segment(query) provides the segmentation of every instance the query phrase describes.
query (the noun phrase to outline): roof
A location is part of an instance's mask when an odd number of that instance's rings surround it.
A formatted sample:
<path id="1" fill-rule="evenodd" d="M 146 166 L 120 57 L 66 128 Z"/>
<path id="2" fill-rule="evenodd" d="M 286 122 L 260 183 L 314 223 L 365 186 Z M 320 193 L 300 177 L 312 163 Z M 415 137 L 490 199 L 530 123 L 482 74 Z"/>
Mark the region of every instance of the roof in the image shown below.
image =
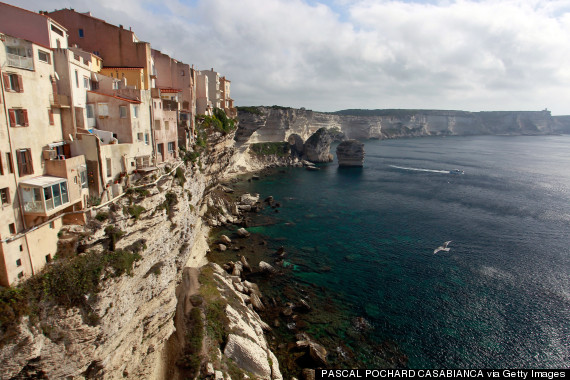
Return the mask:
<path id="1" fill-rule="evenodd" d="M 44 187 L 55 184 L 61 182 L 66 181 L 66 178 L 57 177 L 49 176 L 40 176 L 38 177 L 37 177 L 25 180 L 18 182 L 21 184 L 38 187 Z"/>
<path id="2" fill-rule="evenodd" d="M 111 95 L 93 91 L 88 90 L 87 92 L 89 93 L 93 93 L 93 94 L 105 96 L 114 98 L 131 103 L 135 104 L 139 104 L 143 103 L 139 100 L 130 99 L 114 95 Z"/>
<path id="3" fill-rule="evenodd" d="M 124 70 L 144 70 L 144 68 L 142 67 L 118 67 L 108 66 L 104 66 L 102 69 L 102 70 L 107 69 Z"/>

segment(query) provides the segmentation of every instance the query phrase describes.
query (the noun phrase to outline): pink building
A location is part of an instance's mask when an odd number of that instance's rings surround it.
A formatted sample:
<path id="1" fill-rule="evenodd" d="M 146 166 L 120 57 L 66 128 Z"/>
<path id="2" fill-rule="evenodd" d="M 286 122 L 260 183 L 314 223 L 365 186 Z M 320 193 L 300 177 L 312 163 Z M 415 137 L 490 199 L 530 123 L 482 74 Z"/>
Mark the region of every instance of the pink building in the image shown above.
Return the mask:
<path id="1" fill-rule="evenodd" d="M 150 76 L 152 65 L 151 49 L 149 43 L 140 41 L 132 30 L 124 29 L 122 25 L 118 27 L 102 20 L 91 16 L 89 12 L 80 14 L 73 9 L 62 9 L 45 14 L 67 28 L 69 35 L 69 44 L 78 46 L 101 57 L 104 62 L 105 67 L 142 67 L 144 71 L 143 84 L 142 88 L 147 90 L 152 87 Z"/>
<path id="2" fill-rule="evenodd" d="M 160 98 L 178 102 L 177 126 L 178 134 L 178 142 L 179 146 L 187 148 L 190 142 L 190 137 L 193 136 L 196 105 L 195 70 L 187 64 L 180 62 L 157 50 L 152 49 L 152 54 L 154 65 L 155 86 L 160 90 Z"/>

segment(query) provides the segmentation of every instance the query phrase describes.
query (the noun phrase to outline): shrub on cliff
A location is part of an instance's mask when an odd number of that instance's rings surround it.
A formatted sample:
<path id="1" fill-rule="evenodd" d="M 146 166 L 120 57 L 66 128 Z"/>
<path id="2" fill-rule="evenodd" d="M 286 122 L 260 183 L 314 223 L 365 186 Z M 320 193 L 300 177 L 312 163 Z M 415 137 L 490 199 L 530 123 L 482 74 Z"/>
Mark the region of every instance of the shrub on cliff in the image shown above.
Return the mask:
<path id="1" fill-rule="evenodd" d="M 284 157 L 290 155 L 290 146 L 288 142 L 268 142 L 264 143 L 259 143 L 251 144 L 250 148 L 256 155 L 260 156 L 275 155 L 280 157 Z"/>
<path id="2" fill-rule="evenodd" d="M 263 114 L 259 108 L 254 106 L 243 106 L 239 107 L 238 105 L 237 109 L 238 113 L 241 112 L 245 113 L 249 113 L 254 114 L 259 116 L 263 115 Z"/>

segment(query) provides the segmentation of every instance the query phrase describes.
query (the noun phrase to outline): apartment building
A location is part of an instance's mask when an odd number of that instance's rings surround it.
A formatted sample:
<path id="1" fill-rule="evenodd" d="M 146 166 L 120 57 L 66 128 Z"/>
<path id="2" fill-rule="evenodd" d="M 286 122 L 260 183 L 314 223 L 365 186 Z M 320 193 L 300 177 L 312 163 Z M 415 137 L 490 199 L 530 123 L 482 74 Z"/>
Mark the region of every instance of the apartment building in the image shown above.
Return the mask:
<path id="1" fill-rule="evenodd" d="M 73 9 L 63 9 L 44 13 L 65 27 L 69 33 L 68 41 L 73 46 L 77 46 L 102 58 L 104 63 L 104 67 L 113 70 L 121 68 L 137 68 L 142 69 L 142 76 L 139 89 L 149 90 L 152 86 L 151 79 L 152 60 L 150 43 L 140 41 L 133 31 L 124 29 L 122 25 L 116 26 L 108 23 L 103 20 L 91 16 L 90 12 L 84 13 L 77 12 Z M 135 73 L 124 71 L 125 76 Z M 130 80 L 128 85 L 133 85 Z M 103 74 L 108 75 L 109 71 Z"/>
<path id="2" fill-rule="evenodd" d="M 2 196 L 2 206 L 0 228 L 1 247 L 0 272 L 0 285 L 9 285 L 38 271 L 53 258 L 57 249 L 57 232 L 64 222 L 80 222 L 73 216 L 62 216 L 68 212 L 81 210 L 86 200 L 86 169 L 84 156 L 72 157 L 68 144 L 63 137 L 61 123 L 62 110 L 69 106 L 69 102 L 58 93 L 52 50 L 34 42 L 6 34 L 0 34 L 0 60 L 3 64 L 1 87 L 2 109 L 0 113 L 0 155 L 2 159 L 0 173 L 0 189 Z M 17 17 L 23 11 L 16 7 L 13 17 Z"/>

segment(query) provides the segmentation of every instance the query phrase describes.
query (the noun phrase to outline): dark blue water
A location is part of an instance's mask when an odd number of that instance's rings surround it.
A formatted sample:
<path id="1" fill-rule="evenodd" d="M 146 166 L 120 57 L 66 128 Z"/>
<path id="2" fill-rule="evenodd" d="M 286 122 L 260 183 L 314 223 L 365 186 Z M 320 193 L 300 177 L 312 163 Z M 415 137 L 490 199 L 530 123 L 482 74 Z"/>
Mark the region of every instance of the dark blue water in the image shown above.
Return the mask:
<path id="1" fill-rule="evenodd" d="M 410 139 L 365 142 L 366 158 L 364 168 L 339 169 L 335 163 L 325 166 L 318 173 L 295 168 L 246 185 L 249 191 L 272 196 L 283 204 L 276 224 L 254 229 L 297 250 L 289 259 L 296 269 L 292 274 L 299 280 L 325 287 L 349 306 L 355 315 L 361 315 L 373 323 L 373 337 L 394 341 L 409 358 L 408 365 L 413 368 L 505 367 L 542 368 L 570 367 L 570 136 L 542 137 L 466 137 Z M 433 253 L 434 249 L 447 240 L 452 240 L 450 252 Z M 456 168 L 466 171 L 464 175 L 452 175 L 446 172 Z"/>

